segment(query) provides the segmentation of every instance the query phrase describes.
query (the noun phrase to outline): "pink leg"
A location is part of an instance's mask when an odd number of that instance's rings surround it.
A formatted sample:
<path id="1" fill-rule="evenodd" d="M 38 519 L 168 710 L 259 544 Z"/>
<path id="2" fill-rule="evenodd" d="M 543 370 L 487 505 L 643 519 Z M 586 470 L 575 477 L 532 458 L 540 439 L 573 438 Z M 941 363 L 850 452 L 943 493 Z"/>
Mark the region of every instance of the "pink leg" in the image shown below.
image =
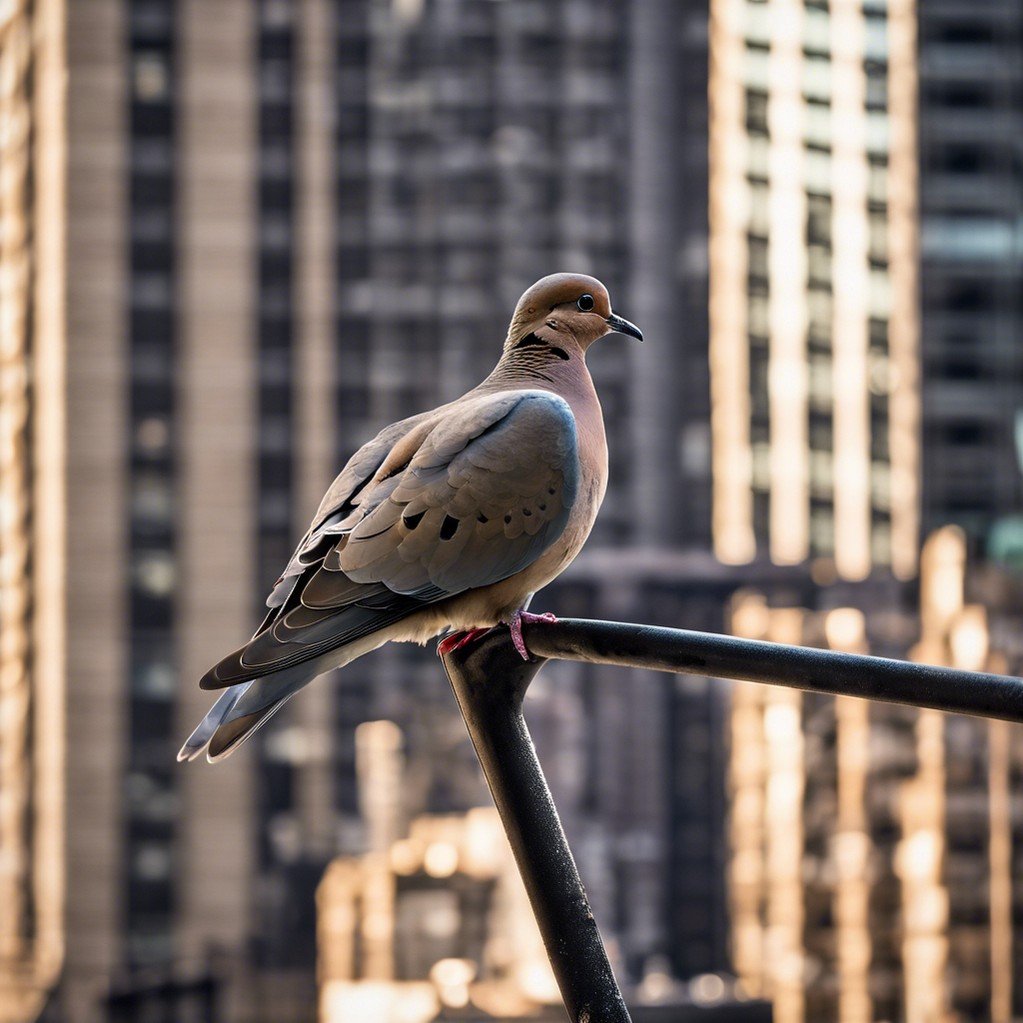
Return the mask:
<path id="1" fill-rule="evenodd" d="M 460 632 L 455 632 L 448 635 L 439 642 L 437 648 L 437 656 L 443 656 L 451 652 L 462 648 L 472 643 L 490 631 L 490 628 L 478 628 Z"/>
<path id="2" fill-rule="evenodd" d="M 513 644 L 523 660 L 527 661 L 531 660 L 531 656 L 526 646 L 522 633 L 522 624 L 527 623 L 545 622 L 550 623 L 555 623 L 559 620 L 553 613 L 549 612 L 535 614 L 522 610 L 515 612 L 506 623 L 509 627 Z"/>

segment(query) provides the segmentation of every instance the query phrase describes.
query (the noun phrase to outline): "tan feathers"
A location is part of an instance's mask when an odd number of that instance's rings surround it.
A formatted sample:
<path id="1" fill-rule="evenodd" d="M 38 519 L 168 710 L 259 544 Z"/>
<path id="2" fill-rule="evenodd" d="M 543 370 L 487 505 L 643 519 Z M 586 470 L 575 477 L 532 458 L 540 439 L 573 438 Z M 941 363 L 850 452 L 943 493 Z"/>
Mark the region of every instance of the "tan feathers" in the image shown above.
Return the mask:
<path id="1" fill-rule="evenodd" d="M 201 681 L 202 688 L 227 688 L 181 751 L 180 758 L 193 758 L 210 741 L 211 757 L 225 756 L 283 702 L 320 672 L 342 664 L 386 641 L 423 640 L 449 628 L 458 630 L 496 624 L 520 608 L 575 557 L 589 533 L 606 486 L 607 456 L 600 406 L 585 364 L 585 352 L 595 340 L 616 329 L 639 337 L 638 329 L 613 314 L 606 289 L 595 278 L 561 273 L 544 279 L 525 292 L 515 311 L 500 361 L 485 381 L 453 403 L 389 426 L 354 455 L 329 489 L 311 525 L 267 602 L 273 610 L 253 640 L 217 664 Z"/>

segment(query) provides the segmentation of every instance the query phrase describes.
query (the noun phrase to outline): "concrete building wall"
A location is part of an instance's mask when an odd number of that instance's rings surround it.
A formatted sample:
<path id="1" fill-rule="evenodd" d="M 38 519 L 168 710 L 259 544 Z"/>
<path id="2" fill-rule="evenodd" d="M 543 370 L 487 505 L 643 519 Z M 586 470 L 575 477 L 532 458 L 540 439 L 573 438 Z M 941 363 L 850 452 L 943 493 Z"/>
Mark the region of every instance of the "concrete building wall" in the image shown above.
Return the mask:
<path id="1" fill-rule="evenodd" d="M 256 435 L 254 395 L 254 149 L 253 4 L 224 4 L 213 19 L 207 3 L 183 3 L 179 13 L 180 78 L 179 249 L 180 298 L 179 377 L 181 534 L 179 551 L 181 582 L 177 603 L 180 676 L 177 721 L 183 737 L 208 709 L 212 695 L 198 691 L 197 679 L 229 649 L 244 642 L 253 630 L 255 503 L 253 442 Z M 253 747 L 241 750 L 228 770 L 213 770 L 203 763 L 181 767 L 179 785 L 184 812 L 179 819 L 177 955 L 194 960 L 216 948 L 242 960 L 251 927 L 255 853 Z M 250 1012 L 254 992 L 233 992 L 230 1013 L 236 1019 L 244 1004 Z"/>
<path id="2" fill-rule="evenodd" d="M 66 587 L 67 641 L 68 799 L 67 956 L 61 998 L 68 1020 L 95 1021 L 98 1000 L 123 954 L 124 861 L 122 844 L 122 782 L 127 764 L 126 675 L 126 520 L 124 467 L 118 457 L 126 434 L 124 393 L 126 388 L 125 335 L 125 85 L 127 72 L 123 53 L 124 9 L 119 0 L 94 0 L 66 6 L 69 77 L 67 116 L 67 265 L 76 269 L 67 276 L 67 560 Z"/>
<path id="3" fill-rule="evenodd" d="M 1023 130 L 1019 96 L 1023 81 L 1020 56 L 1023 15 L 1017 5 L 942 0 L 920 6 L 920 170 L 923 349 L 924 522 L 929 530 L 956 521 L 982 545 L 995 519 L 1018 513 L 1023 499 L 1016 420 L 1023 403 L 1023 314 L 1020 307 L 1021 273 L 1018 242 L 1023 178 L 1016 141 Z"/>

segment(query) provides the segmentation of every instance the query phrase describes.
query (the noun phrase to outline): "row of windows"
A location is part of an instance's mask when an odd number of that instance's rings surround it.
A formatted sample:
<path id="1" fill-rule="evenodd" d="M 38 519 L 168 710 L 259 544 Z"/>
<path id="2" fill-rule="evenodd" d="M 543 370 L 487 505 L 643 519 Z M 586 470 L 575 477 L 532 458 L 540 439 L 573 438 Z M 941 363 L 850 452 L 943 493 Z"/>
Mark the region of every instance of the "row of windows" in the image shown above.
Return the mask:
<path id="1" fill-rule="evenodd" d="M 178 571 L 175 533 L 177 486 L 174 434 L 176 399 L 174 387 L 174 304 L 175 300 L 174 177 L 175 112 L 173 107 L 174 25 L 172 0 L 134 0 L 129 5 L 130 110 L 129 176 L 130 302 L 129 311 L 131 448 L 129 466 L 131 679 L 129 772 L 124 781 L 127 888 L 127 952 L 130 967 L 166 966 L 172 953 L 170 938 L 175 901 L 172 871 L 176 794 L 169 766 L 173 763 L 175 731 L 173 696 L 177 685 L 173 638 Z"/>
<path id="2" fill-rule="evenodd" d="M 263 617 L 262 597 L 279 575 L 290 554 L 293 541 L 294 474 L 293 469 L 294 422 L 293 385 L 295 194 L 293 146 L 295 126 L 295 26 L 291 7 L 277 0 L 259 0 L 260 17 L 257 46 L 259 175 L 258 180 L 258 301 L 257 314 L 258 390 L 256 484 L 256 565 L 259 597 L 253 614 Z M 290 764 L 278 765 L 268 753 L 288 723 L 285 716 L 277 716 L 255 739 L 261 757 L 258 812 L 259 859 L 262 876 L 257 910 L 260 935 L 255 952 L 258 960 L 271 959 L 280 966 L 298 935 L 283 906 L 303 903 L 305 894 L 292 888 L 273 841 L 275 822 L 290 815 L 294 807 L 294 773 Z"/>

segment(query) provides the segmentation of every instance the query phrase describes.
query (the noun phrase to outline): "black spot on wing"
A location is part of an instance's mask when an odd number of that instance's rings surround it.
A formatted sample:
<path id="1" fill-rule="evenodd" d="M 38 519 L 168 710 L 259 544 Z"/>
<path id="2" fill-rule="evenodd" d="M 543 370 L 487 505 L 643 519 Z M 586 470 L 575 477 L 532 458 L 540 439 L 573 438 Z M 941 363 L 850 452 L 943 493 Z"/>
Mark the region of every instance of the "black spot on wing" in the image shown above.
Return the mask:
<path id="1" fill-rule="evenodd" d="M 444 519 L 441 526 L 439 535 L 441 540 L 449 540 L 453 538 L 458 528 L 459 520 L 453 516 L 447 515 Z"/>
<path id="2" fill-rule="evenodd" d="M 410 463 L 410 459 L 397 466 L 380 478 L 380 482 L 390 480 L 402 473 L 407 469 Z"/>
<path id="3" fill-rule="evenodd" d="M 402 522 L 409 531 L 415 530 L 420 523 L 426 512 L 425 510 L 411 515 L 403 516 Z"/>

